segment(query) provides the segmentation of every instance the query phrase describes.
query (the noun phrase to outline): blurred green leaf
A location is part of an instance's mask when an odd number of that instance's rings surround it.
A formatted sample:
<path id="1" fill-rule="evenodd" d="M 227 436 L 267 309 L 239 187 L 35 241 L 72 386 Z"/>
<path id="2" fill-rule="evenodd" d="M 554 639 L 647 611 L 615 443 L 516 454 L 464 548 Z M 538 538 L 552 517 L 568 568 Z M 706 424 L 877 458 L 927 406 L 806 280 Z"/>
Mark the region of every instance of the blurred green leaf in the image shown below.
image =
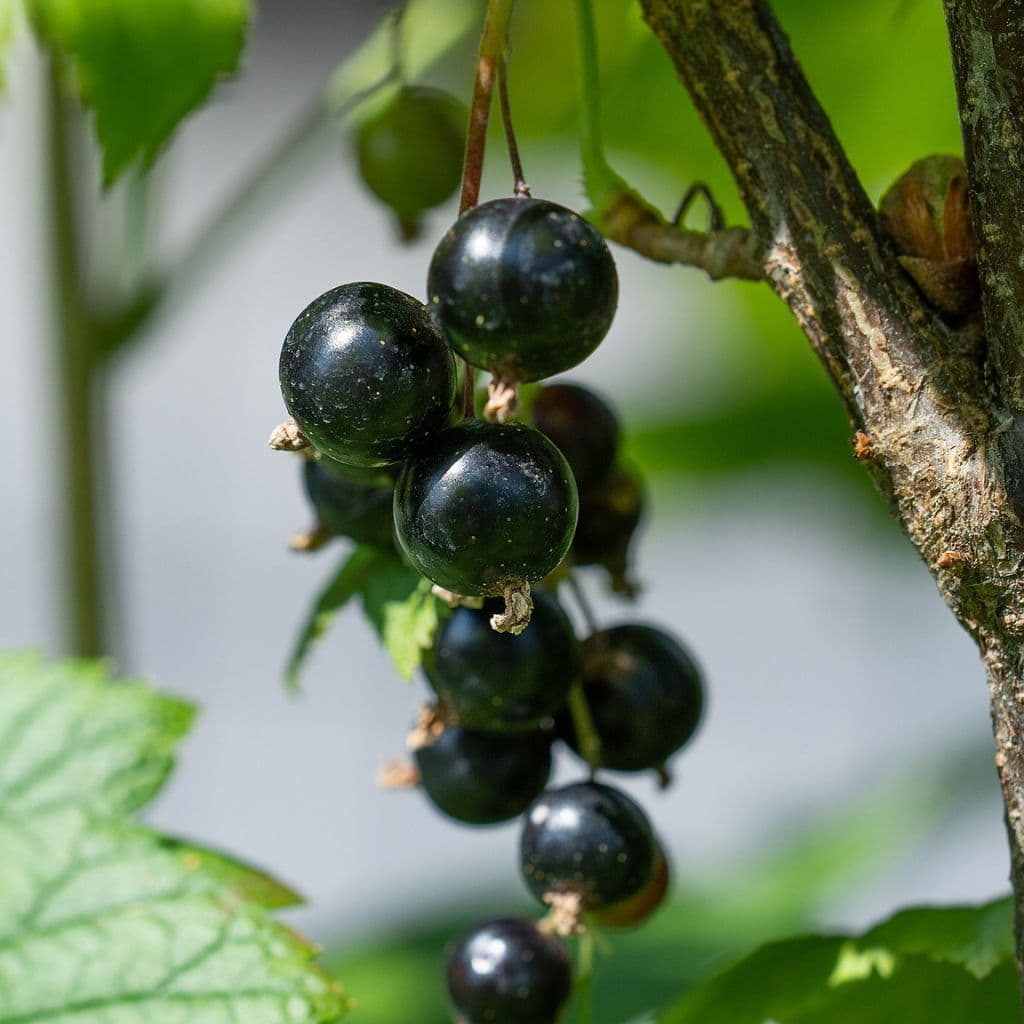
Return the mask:
<path id="1" fill-rule="evenodd" d="M 359 546 L 347 555 L 313 603 L 302 627 L 285 670 L 285 682 L 290 689 L 297 689 L 301 685 L 300 673 L 313 647 L 328 629 L 336 616 L 352 597 L 358 594 L 371 576 L 388 564 L 389 556 L 375 548 Z"/>
<path id="2" fill-rule="evenodd" d="M 903 953 L 924 955 L 964 967 L 980 979 L 1014 955 L 1012 906 L 1009 899 L 992 902 L 982 907 L 914 908 L 900 912 L 865 935 L 862 941 L 865 946 L 881 945 L 897 948 Z"/>
<path id="3" fill-rule="evenodd" d="M 0 0 L 0 94 L 4 91 L 6 84 L 6 55 L 13 34 L 18 0 Z"/>
<path id="4" fill-rule="evenodd" d="M 66 1020 L 116 1019 L 123 1024 L 150 1024 L 188 1019 L 193 1024 L 218 1024 L 232 1018 L 276 1024 L 316 1024 L 340 1019 L 349 1003 L 339 986 L 313 962 L 314 950 L 298 936 L 276 923 L 267 909 L 294 904 L 295 893 L 259 872 L 224 855 L 160 836 L 135 824 L 128 816 L 155 795 L 171 767 L 175 746 L 191 722 L 191 707 L 134 683 L 116 681 L 101 662 L 45 663 L 33 656 L 1 656 L 0 661 L 0 1024 Z"/>
<path id="5" fill-rule="evenodd" d="M 77 87 L 85 104 L 94 110 L 97 135 L 103 152 L 103 179 L 108 186 L 123 169 L 138 158 L 150 163 L 181 120 L 205 99 L 219 77 L 237 68 L 251 11 L 247 0 L 28 0 L 28 9 L 37 34 L 46 45 L 72 58 Z"/>
<path id="6" fill-rule="evenodd" d="M 397 671 L 403 679 L 409 680 L 421 662 L 423 650 L 431 646 L 445 607 L 431 592 L 431 582 L 396 560 L 379 569 L 365 581 L 362 590 L 364 611 L 377 632 L 383 645 L 390 655 Z"/>
<path id="7" fill-rule="evenodd" d="M 931 908 L 905 911 L 859 937 L 809 936 L 770 943 L 695 987 L 661 1019 L 661 1024 L 762 1024 L 766 1019 L 788 1024 L 892 1024 L 924 1019 L 937 1024 L 1020 1024 L 1019 994 L 1012 959 L 1011 911 L 1008 900 L 980 907 Z"/>
<path id="8" fill-rule="evenodd" d="M 401 55 L 404 73 L 410 81 L 419 78 L 481 23 L 484 9 L 480 0 L 409 0 L 402 20 L 401 37 Z M 391 18 L 385 18 L 378 27 L 362 44 L 333 74 L 326 91 L 328 105 L 333 111 L 343 108 L 361 93 L 371 89 L 392 71 L 392 43 Z"/>

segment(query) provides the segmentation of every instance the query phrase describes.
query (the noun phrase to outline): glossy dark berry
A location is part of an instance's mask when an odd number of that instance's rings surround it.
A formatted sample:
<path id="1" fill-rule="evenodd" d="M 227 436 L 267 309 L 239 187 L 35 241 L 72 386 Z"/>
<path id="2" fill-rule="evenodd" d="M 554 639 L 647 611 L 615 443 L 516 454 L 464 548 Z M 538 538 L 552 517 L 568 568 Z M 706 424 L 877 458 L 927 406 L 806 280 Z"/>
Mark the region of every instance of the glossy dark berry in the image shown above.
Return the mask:
<path id="1" fill-rule="evenodd" d="M 301 313 L 287 334 L 280 357 L 280 385 L 287 408 L 314 447 L 339 461 L 357 466 L 382 466 L 404 459 L 415 444 L 445 425 L 454 400 L 456 381 L 455 363 L 422 304 L 409 295 L 385 285 L 364 282 L 343 285 L 320 296 Z"/>
<path id="2" fill-rule="evenodd" d="M 359 169 L 363 180 L 375 195 L 395 211 L 403 236 L 410 239 L 418 234 L 420 214 L 442 203 L 454 193 L 460 184 L 468 113 L 464 104 L 449 93 L 423 86 L 402 86 L 384 105 L 372 113 L 359 127 L 356 142 Z"/>
<path id="3" fill-rule="evenodd" d="M 496 632 L 490 625 L 490 617 L 503 609 L 502 601 L 488 599 L 482 609 L 456 608 L 438 630 L 433 647 L 424 655 L 424 670 L 433 689 L 450 706 L 464 726 L 483 731 L 515 731 L 537 727 L 561 710 L 579 670 L 580 646 L 570 621 L 553 595 L 539 590 L 533 592 L 534 606 L 530 627 L 518 636 Z"/>
<path id="4" fill-rule="evenodd" d="M 396 485 L 394 510 L 397 535 L 412 565 L 436 584 L 462 595 L 497 595 L 507 583 L 541 580 L 560 563 L 571 543 L 577 515 L 577 490 L 567 463 L 552 443 L 539 432 L 521 425 L 468 420 L 432 437 L 406 462 Z"/>
<path id="5" fill-rule="evenodd" d="M 606 564 L 625 553 L 642 519 L 644 508 L 644 493 L 639 474 L 627 468 L 618 465 L 601 485 L 581 495 L 578 526 L 573 545 L 573 559 L 579 565 Z"/>
<path id="6" fill-rule="evenodd" d="M 317 523 L 336 536 L 349 538 L 358 543 L 383 548 L 392 548 L 394 542 L 393 519 L 393 482 L 379 472 L 376 483 L 354 481 L 343 465 L 324 457 L 314 459 L 304 459 L 302 468 L 304 487 L 317 519 Z"/>
<path id="7" fill-rule="evenodd" d="M 558 939 L 540 932 L 533 922 L 515 918 L 497 918 L 476 927 L 461 937 L 448 955 L 447 982 L 450 999 L 460 1020 L 466 1024 L 556 1024 L 571 990 L 572 970 L 567 951 Z"/>
<path id="8" fill-rule="evenodd" d="M 583 643 L 583 688 L 591 716 L 601 741 L 601 765 L 612 770 L 635 772 L 659 768 L 692 738 L 700 724 L 704 703 L 704 689 L 701 671 L 688 651 L 675 639 L 660 629 L 640 624 L 626 624 L 595 633 Z M 570 716 L 559 717 L 559 733 L 578 753 L 577 738 Z"/>
<path id="9" fill-rule="evenodd" d="M 663 848 L 659 842 L 655 865 L 650 877 L 643 887 L 633 896 L 627 900 L 614 906 L 595 911 L 594 916 L 600 924 L 607 927 L 626 928 L 635 926 L 647 920 L 662 906 L 668 893 L 671 880 L 671 869 Z"/>
<path id="10" fill-rule="evenodd" d="M 637 589 L 630 573 L 631 548 L 644 516 L 645 496 L 641 479 L 635 471 L 617 465 L 606 480 L 580 496 L 580 508 L 577 528 L 571 553 L 572 561 L 578 565 L 600 565 L 610 573 L 612 590 L 627 596 L 633 596 Z"/>
<path id="11" fill-rule="evenodd" d="M 436 807 L 447 815 L 461 822 L 480 825 L 497 823 L 519 816 L 546 785 L 551 769 L 550 734 L 536 732 L 511 735 L 473 732 L 458 726 L 447 726 L 432 742 L 417 749 L 414 756 L 422 787 Z"/>
<path id="12" fill-rule="evenodd" d="M 550 384 L 538 389 L 531 408 L 534 425 L 553 441 L 566 458 L 574 474 L 581 496 L 606 479 L 611 471 L 617 455 L 620 434 L 617 419 L 608 404 L 591 390 L 574 384 Z"/>
<path id="13" fill-rule="evenodd" d="M 520 865 L 526 884 L 540 901 L 547 892 L 573 892 L 580 896 L 586 909 L 610 907 L 630 899 L 647 884 L 656 866 L 658 846 L 645 813 L 633 800 L 617 789 L 597 782 L 584 782 L 546 791 L 533 802 L 525 816 L 520 849 Z"/>
<path id="14" fill-rule="evenodd" d="M 469 210 L 453 225 L 435 250 L 428 276 L 428 295 L 431 308 L 451 346 L 471 364 L 519 381 L 536 380 L 574 367 L 594 350 L 609 330 L 617 303 L 617 277 L 613 259 L 601 235 L 575 212 L 545 200 L 516 197 L 491 201 Z"/>

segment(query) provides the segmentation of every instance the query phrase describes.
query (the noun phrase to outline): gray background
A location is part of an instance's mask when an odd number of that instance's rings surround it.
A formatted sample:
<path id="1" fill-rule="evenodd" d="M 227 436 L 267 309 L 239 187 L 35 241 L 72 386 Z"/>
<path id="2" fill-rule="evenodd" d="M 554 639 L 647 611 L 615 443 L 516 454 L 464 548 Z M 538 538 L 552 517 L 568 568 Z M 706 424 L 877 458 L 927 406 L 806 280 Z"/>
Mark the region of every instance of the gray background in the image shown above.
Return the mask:
<path id="1" fill-rule="evenodd" d="M 204 710 L 174 779 L 151 816 L 161 827 L 244 854 L 299 887 L 311 902 L 293 918 L 320 939 L 371 930 L 466 893 L 516 892 L 514 827 L 470 833 L 440 820 L 416 794 L 384 794 L 373 783 L 381 759 L 399 751 L 421 687 L 401 684 L 355 610 L 342 618 L 310 664 L 305 695 L 290 700 L 279 687 L 281 667 L 304 608 L 339 556 L 337 549 L 310 559 L 286 551 L 286 536 L 307 523 L 294 462 L 265 448 L 265 437 L 283 413 L 275 373 L 280 340 L 297 311 L 324 289 L 347 280 L 378 279 L 419 294 L 432 243 L 451 213 L 434 218 L 423 242 L 405 250 L 394 244 L 385 212 L 368 201 L 339 145 L 244 241 L 116 370 L 114 520 L 121 558 L 117 582 L 125 627 L 117 654 L 124 668 L 202 703 Z M 707 669 L 712 699 L 703 734 L 678 765 L 678 784 L 664 796 L 643 778 L 633 783 L 674 851 L 679 873 L 699 879 L 909 766 L 967 743 L 987 759 L 986 685 L 973 650 L 942 605 L 907 543 L 877 522 L 861 490 L 797 468 L 699 482 L 658 482 L 638 564 L 647 586 L 636 614 L 676 630 L 692 644 Z M 0 362 L 3 481 L 0 502 L 0 644 L 58 653 L 56 515 L 61 497 L 53 481 L 45 267 L 38 222 L 42 207 L 37 128 L 38 59 L 23 42 L 13 68 L 12 95 L 0 110 Z M 384 4 L 264 4 L 242 76 L 181 131 L 162 168 L 164 247 L 171 252 L 268 146 Z M 743 381 L 728 338 L 755 327 L 729 299 L 729 286 L 712 287 L 697 273 L 654 268 L 620 251 L 621 311 L 610 338 L 576 376 L 614 394 L 627 425 L 678 403 L 700 406 Z M 822 910 L 828 923 L 858 925 L 905 902 L 985 899 L 1006 889 L 1005 843 L 993 784 L 968 815 L 883 873 L 873 885 Z M 545 194 L 579 205 L 573 154 L 527 149 L 528 169 Z M 689 344 L 682 349 L 664 337 L 685 299 Z M 632 614 L 616 604 L 597 602 L 606 621 Z M 207 444 L 189 446 L 200 419 Z"/>

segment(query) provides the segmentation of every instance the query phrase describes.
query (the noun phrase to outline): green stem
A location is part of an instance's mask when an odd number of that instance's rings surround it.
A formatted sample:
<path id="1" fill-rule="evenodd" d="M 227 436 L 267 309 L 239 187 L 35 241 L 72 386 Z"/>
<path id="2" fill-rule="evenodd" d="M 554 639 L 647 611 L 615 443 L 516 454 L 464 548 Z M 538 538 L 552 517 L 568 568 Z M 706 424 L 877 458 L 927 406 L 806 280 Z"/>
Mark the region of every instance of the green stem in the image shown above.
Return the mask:
<path id="1" fill-rule="evenodd" d="M 509 21 L 514 0 L 489 0 L 480 42 L 475 82 L 468 129 L 459 209 L 461 214 L 476 205 L 479 197 L 486 145 L 486 135 L 498 62 L 506 47 Z"/>
<path id="2" fill-rule="evenodd" d="M 580 753 L 591 769 L 592 775 L 600 765 L 601 742 L 588 706 L 581 681 L 577 680 L 570 689 L 568 700 L 568 706 L 579 744 Z"/>
<path id="3" fill-rule="evenodd" d="M 613 195 L 627 189 L 625 182 L 610 166 L 606 158 L 601 123 L 600 84 L 598 47 L 593 6 L 593 0 L 577 0 L 581 73 L 580 124 L 580 143 L 584 182 L 587 195 L 596 210 L 601 211 L 608 206 Z"/>
<path id="4" fill-rule="evenodd" d="M 595 939 L 593 931 L 589 927 L 579 936 L 578 945 L 578 956 L 577 975 L 575 983 L 577 1015 L 577 1024 L 590 1024 L 592 1016 L 593 984 L 595 945 Z"/>
<path id="5" fill-rule="evenodd" d="M 47 151 L 50 255 L 57 311 L 53 330 L 54 358 L 59 399 L 58 492 L 65 496 L 61 504 L 62 564 L 64 576 L 61 587 L 70 649 L 78 656 L 92 657 L 106 653 L 105 614 L 101 573 L 100 513 L 97 480 L 97 439 L 104 406 L 102 385 L 88 312 L 82 290 L 74 193 L 75 184 L 69 142 L 68 110 L 64 97 L 59 59 L 52 57 L 47 82 Z"/>

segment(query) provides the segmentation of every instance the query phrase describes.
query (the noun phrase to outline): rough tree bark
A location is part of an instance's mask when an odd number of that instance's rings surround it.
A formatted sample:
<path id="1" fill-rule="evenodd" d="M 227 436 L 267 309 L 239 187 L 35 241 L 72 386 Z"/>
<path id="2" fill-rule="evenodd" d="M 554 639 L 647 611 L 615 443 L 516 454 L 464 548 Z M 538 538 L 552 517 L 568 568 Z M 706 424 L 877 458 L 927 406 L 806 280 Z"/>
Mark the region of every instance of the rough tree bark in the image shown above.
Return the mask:
<path id="1" fill-rule="evenodd" d="M 640 0 L 645 17 L 669 55 L 737 181 L 751 220 L 749 247 L 738 248 L 756 256 L 768 284 L 791 309 L 845 403 L 857 438 L 856 451 L 931 571 L 946 602 L 979 646 L 989 682 L 997 765 L 1006 812 L 1016 910 L 1018 969 L 1024 967 L 1024 533 L 1021 522 L 1024 436 L 1012 411 L 1024 408 L 1021 366 L 1024 361 L 1024 231 L 1020 118 L 1024 59 L 1024 0 L 946 0 L 959 88 L 974 206 L 979 220 L 985 333 L 977 320 L 952 326 L 931 308 L 901 267 L 870 202 L 765 0 Z M 715 236 L 703 247 L 633 204 L 633 218 L 608 210 L 610 235 L 658 259 L 722 270 L 713 257 Z M 740 234 L 718 233 L 735 261 Z"/>

